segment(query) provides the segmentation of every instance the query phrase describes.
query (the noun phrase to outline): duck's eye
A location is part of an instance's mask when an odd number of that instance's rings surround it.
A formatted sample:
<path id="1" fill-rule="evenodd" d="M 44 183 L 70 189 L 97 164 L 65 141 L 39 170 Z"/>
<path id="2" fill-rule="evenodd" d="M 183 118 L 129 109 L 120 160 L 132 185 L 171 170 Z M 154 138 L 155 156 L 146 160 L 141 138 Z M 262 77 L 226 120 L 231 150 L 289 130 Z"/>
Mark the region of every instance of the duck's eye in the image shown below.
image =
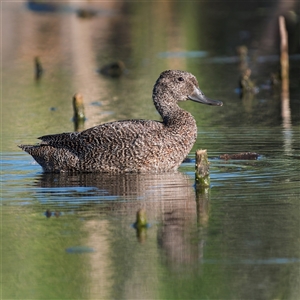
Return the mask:
<path id="1" fill-rule="evenodd" d="M 178 81 L 184 81 L 183 77 L 180 77 L 179 76 Z"/>

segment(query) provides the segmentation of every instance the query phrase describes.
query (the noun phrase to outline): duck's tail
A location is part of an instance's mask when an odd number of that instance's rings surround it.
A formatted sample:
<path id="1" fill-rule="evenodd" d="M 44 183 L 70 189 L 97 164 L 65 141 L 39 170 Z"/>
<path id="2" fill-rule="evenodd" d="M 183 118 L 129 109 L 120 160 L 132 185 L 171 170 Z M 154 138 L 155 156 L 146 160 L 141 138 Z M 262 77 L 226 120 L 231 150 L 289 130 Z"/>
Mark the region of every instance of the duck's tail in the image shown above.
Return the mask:
<path id="1" fill-rule="evenodd" d="M 38 164 L 41 165 L 44 171 L 51 171 L 49 168 L 49 158 L 53 156 L 54 155 L 50 155 L 53 154 L 51 150 L 52 147 L 44 147 L 40 145 L 18 145 L 19 148 L 31 155 Z"/>
<path id="2" fill-rule="evenodd" d="M 44 172 L 60 172 L 75 171 L 79 170 L 79 161 L 77 156 L 65 149 L 61 148 L 56 148 L 49 145 L 45 145 L 39 144 L 41 145 L 18 145 L 21 149 L 31 155 L 38 164 L 43 168 Z"/>
<path id="3" fill-rule="evenodd" d="M 18 145 L 18 147 L 22 149 L 24 151 L 30 154 L 30 156 L 32 152 L 33 154 L 34 150 L 33 149 L 38 146 L 28 145 Z"/>

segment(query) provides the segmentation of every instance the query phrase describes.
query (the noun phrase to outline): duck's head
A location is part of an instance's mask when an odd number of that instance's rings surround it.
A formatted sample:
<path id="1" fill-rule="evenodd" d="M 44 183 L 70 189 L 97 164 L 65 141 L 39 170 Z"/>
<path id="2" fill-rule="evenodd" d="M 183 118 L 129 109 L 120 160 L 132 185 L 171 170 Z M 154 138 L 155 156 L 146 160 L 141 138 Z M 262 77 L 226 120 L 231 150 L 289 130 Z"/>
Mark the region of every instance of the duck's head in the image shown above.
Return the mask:
<path id="1" fill-rule="evenodd" d="M 184 71 L 176 70 L 168 70 L 161 73 L 154 87 L 153 92 L 154 96 L 162 93 L 172 97 L 169 97 L 177 102 L 191 100 L 200 103 L 210 105 L 218 106 L 222 106 L 223 102 L 217 100 L 213 100 L 206 97 L 200 89 L 197 80 L 195 76 L 190 73 Z"/>

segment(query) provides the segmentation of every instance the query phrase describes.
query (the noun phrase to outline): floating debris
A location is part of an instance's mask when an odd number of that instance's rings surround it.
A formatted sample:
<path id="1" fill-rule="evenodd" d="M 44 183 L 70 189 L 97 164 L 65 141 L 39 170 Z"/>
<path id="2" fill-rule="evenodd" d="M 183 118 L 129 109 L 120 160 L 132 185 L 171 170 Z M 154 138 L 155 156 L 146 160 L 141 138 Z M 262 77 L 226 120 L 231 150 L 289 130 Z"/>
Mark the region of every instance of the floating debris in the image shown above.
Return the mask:
<path id="1" fill-rule="evenodd" d="M 76 13 L 79 18 L 88 19 L 89 19 L 97 15 L 97 12 L 95 10 L 89 9 L 78 9 L 76 12 Z"/>
<path id="2" fill-rule="evenodd" d="M 50 218 L 52 216 L 52 212 L 48 209 L 48 211 L 47 209 L 45 213 L 44 213 L 47 218 Z"/>
<path id="3" fill-rule="evenodd" d="M 47 218 L 51 218 L 49 217 L 54 216 L 57 218 L 61 216 L 62 214 L 62 213 L 58 211 L 52 212 L 51 212 L 48 208 L 44 214 Z"/>
<path id="4" fill-rule="evenodd" d="M 258 153 L 252 152 L 241 152 L 243 153 L 233 154 L 224 154 L 219 156 L 220 159 L 228 160 L 232 159 L 237 160 L 257 160 L 260 155 Z"/>
<path id="5" fill-rule="evenodd" d="M 54 214 L 54 216 L 58 218 L 60 215 L 61 217 L 61 212 L 57 211 L 55 211 Z"/>
<path id="6" fill-rule="evenodd" d="M 115 61 L 117 62 L 113 62 L 102 67 L 99 71 L 102 75 L 109 77 L 116 78 L 120 77 L 124 74 L 125 70 L 125 64 L 121 61 Z"/>

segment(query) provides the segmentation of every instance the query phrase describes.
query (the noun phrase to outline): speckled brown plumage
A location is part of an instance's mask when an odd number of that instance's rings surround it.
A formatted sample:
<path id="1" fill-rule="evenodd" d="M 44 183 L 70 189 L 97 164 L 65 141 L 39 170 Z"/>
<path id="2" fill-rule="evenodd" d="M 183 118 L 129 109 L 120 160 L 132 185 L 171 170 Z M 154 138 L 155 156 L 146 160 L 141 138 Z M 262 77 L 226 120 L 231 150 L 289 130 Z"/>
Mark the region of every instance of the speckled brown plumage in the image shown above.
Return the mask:
<path id="1" fill-rule="evenodd" d="M 133 172 L 163 172 L 176 170 L 183 160 L 188 154 L 196 140 L 197 134 L 196 122 L 190 113 L 180 108 L 177 103 L 180 101 L 191 100 L 211 105 L 222 105 L 222 102 L 207 99 L 200 90 L 196 79 L 192 74 L 182 71 L 169 70 L 162 73 L 156 82 L 153 91 L 153 102 L 163 121 L 145 120 L 129 120 L 112 122 L 93 127 L 81 132 L 65 133 L 40 137 L 42 141 L 39 145 L 20 145 L 19 147 L 30 154 L 43 168 L 44 172 L 108 172 L 112 173 Z"/>

